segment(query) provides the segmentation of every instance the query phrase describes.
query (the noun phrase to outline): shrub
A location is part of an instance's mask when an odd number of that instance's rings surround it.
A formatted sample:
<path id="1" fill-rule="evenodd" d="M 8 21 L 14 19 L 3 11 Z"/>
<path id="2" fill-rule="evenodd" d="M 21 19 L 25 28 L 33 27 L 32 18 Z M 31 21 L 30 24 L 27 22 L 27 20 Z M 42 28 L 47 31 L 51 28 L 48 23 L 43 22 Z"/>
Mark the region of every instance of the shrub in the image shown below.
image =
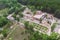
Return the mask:
<path id="1" fill-rule="evenodd" d="M 0 15 L 0 27 L 2 27 L 8 23 L 8 19 L 4 17 L 1 17 Z"/>

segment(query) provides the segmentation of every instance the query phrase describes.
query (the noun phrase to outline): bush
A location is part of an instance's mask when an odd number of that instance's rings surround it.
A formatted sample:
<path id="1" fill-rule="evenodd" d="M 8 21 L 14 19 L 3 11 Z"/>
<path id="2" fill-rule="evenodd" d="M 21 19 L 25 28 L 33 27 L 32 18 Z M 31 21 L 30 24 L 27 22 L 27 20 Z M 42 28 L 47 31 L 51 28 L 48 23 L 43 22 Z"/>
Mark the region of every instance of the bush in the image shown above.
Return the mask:
<path id="1" fill-rule="evenodd" d="M 2 31 L 3 36 L 6 37 L 7 37 L 8 31 L 9 30 L 5 29 Z"/>
<path id="2" fill-rule="evenodd" d="M 60 18 L 60 10 L 56 10 L 56 11 L 54 15 L 55 17 Z"/>
<path id="3" fill-rule="evenodd" d="M 55 27 L 56 27 L 56 23 L 54 23 L 51 27 L 51 28 L 52 33 Z"/>
<path id="4" fill-rule="evenodd" d="M 8 19 L 4 17 L 1 17 L 0 15 L 0 27 L 2 27 L 8 23 Z"/>

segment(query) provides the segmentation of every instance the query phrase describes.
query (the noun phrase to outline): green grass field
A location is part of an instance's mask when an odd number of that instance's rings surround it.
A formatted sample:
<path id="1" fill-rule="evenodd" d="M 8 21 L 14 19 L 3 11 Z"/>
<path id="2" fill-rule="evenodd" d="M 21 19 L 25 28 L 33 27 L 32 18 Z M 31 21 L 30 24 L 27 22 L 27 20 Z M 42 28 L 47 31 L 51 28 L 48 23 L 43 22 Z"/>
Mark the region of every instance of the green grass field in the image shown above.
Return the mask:
<path id="1" fill-rule="evenodd" d="M 8 15 L 9 8 L 5 8 L 5 9 L 0 10 L 0 16 L 7 15 Z"/>
<path id="2" fill-rule="evenodd" d="M 8 38 L 7 40 L 26 40 L 24 39 L 28 40 L 28 34 L 24 33 L 25 31 L 25 29 L 20 27 L 21 26 L 17 26 L 16 28 Z"/>

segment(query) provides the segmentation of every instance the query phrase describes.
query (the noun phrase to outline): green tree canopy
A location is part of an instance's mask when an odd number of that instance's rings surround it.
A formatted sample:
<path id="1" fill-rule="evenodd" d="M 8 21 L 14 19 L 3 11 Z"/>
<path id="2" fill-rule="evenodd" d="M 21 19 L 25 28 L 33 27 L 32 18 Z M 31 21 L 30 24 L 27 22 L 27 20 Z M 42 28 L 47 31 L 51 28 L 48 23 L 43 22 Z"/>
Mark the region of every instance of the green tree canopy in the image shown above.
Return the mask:
<path id="1" fill-rule="evenodd" d="M 8 19 L 4 17 L 1 17 L 0 15 L 0 27 L 4 27 L 3 26 L 8 23 Z"/>

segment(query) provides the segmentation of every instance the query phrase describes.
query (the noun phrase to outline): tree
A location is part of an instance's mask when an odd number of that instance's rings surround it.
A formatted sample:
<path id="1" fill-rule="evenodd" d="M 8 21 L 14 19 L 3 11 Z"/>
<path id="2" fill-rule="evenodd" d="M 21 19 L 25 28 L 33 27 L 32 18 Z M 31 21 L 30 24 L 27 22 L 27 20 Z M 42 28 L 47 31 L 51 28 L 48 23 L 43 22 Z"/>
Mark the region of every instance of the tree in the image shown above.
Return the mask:
<path id="1" fill-rule="evenodd" d="M 8 31 L 9 30 L 5 29 L 2 31 L 3 36 L 6 37 L 7 37 Z"/>
<path id="2" fill-rule="evenodd" d="M 53 32 L 52 32 L 48 39 L 51 40 L 57 40 L 58 36 L 58 34 Z"/>
<path id="3" fill-rule="evenodd" d="M 51 27 L 51 28 L 52 33 L 55 27 L 56 27 L 56 23 L 54 23 Z"/>
<path id="4" fill-rule="evenodd" d="M 8 19 L 4 17 L 1 17 L 0 15 L 0 27 L 2 27 L 8 23 Z"/>

